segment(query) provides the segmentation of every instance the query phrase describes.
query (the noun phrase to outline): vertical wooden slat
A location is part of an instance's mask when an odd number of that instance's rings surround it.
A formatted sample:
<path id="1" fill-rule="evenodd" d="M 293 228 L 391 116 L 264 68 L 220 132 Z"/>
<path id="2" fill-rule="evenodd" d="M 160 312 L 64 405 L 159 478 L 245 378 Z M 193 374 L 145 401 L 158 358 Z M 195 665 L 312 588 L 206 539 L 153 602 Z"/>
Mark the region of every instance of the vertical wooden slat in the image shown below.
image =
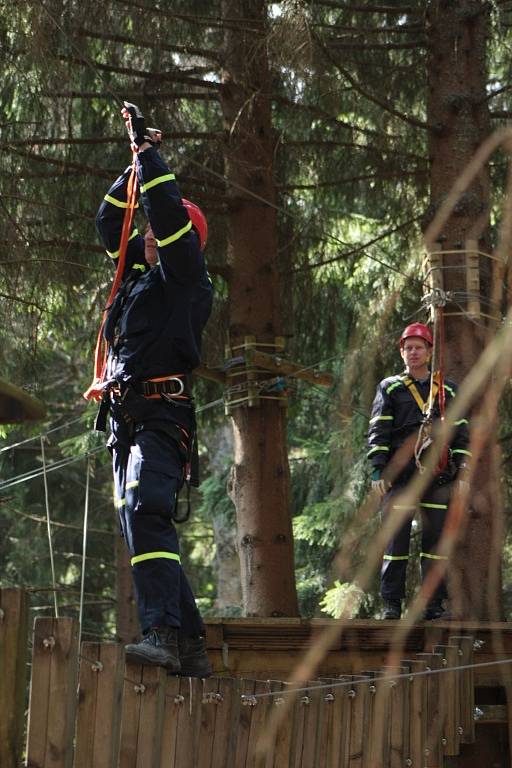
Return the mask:
<path id="1" fill-rule="evenodd" d="M 271 717 L 279 717 L 279 713 L 275 711 L 281 707 L 287 707 L 286 715 L 280 719 L 280 723 L 276 731 L 273 761 L 268 764 L 265 768 L 288 768 L 291 764 L 294 753 L 294 742 L 296 727 L 296 720 L 299 715 L 298 706 L 298 693 L 287 693 L 281 698 L 275 696 Z"/>
<path id="2" fill-rule="evenodd" d="M 201 694 L 201 705 L 198 739 L 198 748 L 197 752 L 198 756 L 199 764 L 205 768 L 211 768 L 213 753 L 213 747 L 217 713 L 219 705 L 219 680 L 216 676 L 202 680 L 200 684 Z"/>
<path id="3" fill-rule="evenodd" d="M 269 695 L 271 691 L 269 682 L 257 681 L 254 689 L 254 693 L 257 697 L 257 704 L 253 709 L 251 721 L 246 762 L 246 768 L 265 768 L 266 756 L 263 750 L 263 742 L 266 732 L 272 697 Z"/>
<path id="4" fill-rule="evenodd" d="M 348 758 L 349 727 L 350 707 L 350 699 L 348 698 L 349 682 L 348 676 L 343 676 L 333 681 L 333 685 L 332 692 L 335 698 L 330 706 L 332 714 L 332 724 L 327 737 L 327 753 L 326 768 L 344 768 L 345 764 L 345 758 Z"/>
<path id="5" fill-rule="evenodd" d="M 194 768 L 197 764 L 197 752 L 199 741 L 198 737 L 200 724 L 202 703 L 202 683 L 200 679 L 187 677 L 180 680 L 180 693 L 183 697 L 183 703 L 180 707 L 176 748 L 176 768 Z"/>
<path id="6" fill-rule="evenodd" d="M 458 731 L 459 726 L 460 708 L 460 698 L 459 673 L 457 669 L 459 662 L 458 647 L 454 645 L 448 645 L 444 646 L 434 646 L 434 653 L 441 653 L 443 657 L 443 665 L 447 671 L 441 673 L 441 693 L 444 700 L 445 712 L 445 725 L 443 743 L 445 756 L 455 756 L 459 754 L 460 735 Z"/>
<path id="7" fill-rule="evenodd" d="M 371 705 L 370 696 L 369 685 L 365 676 L 355 675 L 352 678 L 353 686 L 349 695 L 351 700 L 350 736 L 348 761 L 347 765 L 351 768 L 363 768 L 363 764 L 366 738 L 365 730 L 364 729 L 369 717 L 369 709 Z"/>
<path id="8" fill-rule="evenodd" d="M 410 757 L 413 766 L 423 766 L 427 726 L 427 693 L 426 676 L 418 673 L 425 673 L 427 664 L 424 661 L 419 659 L 408 662 L 411 674 L 410 679 L 410 717 L 409 721 L 410 735 Z"/>
<path id="9" fill-rule="evenodd" d="M 219 692 L 222 698 L 217 711 L 213 750 L 212 768 L 234 768 L 235 762 L 236 741 L 241 708 L 241 681 L 237 678 L 220 678 L 219 683 Z"/>
<path id="10" fill-rule="evenodd" d="M 32 672 L 28 732 L 27 763 L 47 768 L 71 768 L 73 760 L 73 742 L 77 701 L 78 641 L 78 622 L 70 618 L 53 619 L 49 618 L 36 618 L 34 625 Z"/>
<path id="11" fill-rule="evenodd" d="M 321 695 L 321 689 L 318 688 L 319 681 L 311 681 L 309 691 L 303 696 L 304 716 L 304 729 L 302 753 L 301 768 L 305 768 L 309 765 L 317 765 L 318 760 L 319 740 L 318 736 Z"/>
<path id="12" fill-rule="evenodd" d="M 389 764 L 390 768 L 402 768 L 409 756 L 409 729 L 405 726 L 409 721 L 409 684 L 407 680 L 403 675 L 408 671 L 400 667 L 395 669 L 387 668 L 386 673 L 392 677 L 396 673 L 396 678 L 392 679 L 389 684 L 391 688 L 390 705 L 390 730 L 389 737 L 390 741 L 389 758 Z"/>
<path id="13" fill-rule="evenodd" d="M 176 746 L 180 707 L 182 706 L 180 694 L 180 681 L 178 677 L 174 676 L 168 676 L 166 682 L 161 747 L 160 768 L 175 768 Z"/>
<path id="14" fill-rule="evenodd" d="M 0 767 L 13 768 L 19 764 L 24 728 L 24 702 L 26 682 L 26 671 L 28 636 L 28 602 L 26 592 L 18 589 L 2 589 L 0 593 Z"/>
<path id="15" fill-rule="evenodd" d="M 340 702 L 342 701 L 341 690 L 335 688 L 333 679 L 321 678 L 319 682 L 324 686 L 321 691 L 319 708 L 320 706 L 318 725 L 318 738 L 316 758 L 316 764 L 320 768 L 332 768 L 333 765 L 338 766 L 339 764 L 341 744 L 340 745 L 341 731 L 339 724 L 341 717 Z M 338 762 L 332 763 L 332 754 L 335 749 L 337 752 L 337 758 Z M 332 746 L 336 739 L 336 746 Z"/>
<path id="16" fill-rule="evenodd" d="M 458 646 L 459 652 L 459 660 L 461 665 L 468 668 L 460 672 L 460 720 L 459 724 L 462 730 L 460 737 L 460 742 L 466 744 L 475 742 L 476 738 L 474 714 L 475 700 L 474 670 L 471 666 L 474 659 L 474 649 L 473 638 L 469 636 L 454 636 L 449 638 L 449 644 Z"/>
<path id="17" fill-rule="evenodd" d="M 444 712 L 440 695 L 440 674 L 434 671 L 442 668 L 442 656 L 438 654 L 418 653 L 417 657 L 425 662 L 427 671 L 431 669 L 434 673 L 427 676 L 426 684 L 427 688 L 427 723 L 424 764 L 425 768 L 438 768 L 443 762 L 443 755 L 444 751 L 442 743 L 444 728 Z"/>
<path id="18" fill-rule="evenodd" d="M 143 666 L 126 663 L 123 692 L 120 757 L 119 764 L 120 768 L 160 768 L 162 725 L 164 716 L 165 694 L 167 679 L 166 669 L 159 667 Z"/>
<path id="19" fill-rule="evenodd" d="M 121 645 L 113 643 L 102 644 L 87 642 L 82 644 L 79 683 L 79 693 L 74 768 L 111 768 L 117 764 L 118 758 L 121 718 L 121 704 L 123 687 L 124 651 Z"/>
<path id="20" fill-rule="evenodd" d="M 283 682 L 276 680 L 268 680 L 269 691 L 273 694 L 266 701 L 265 728 L 265 733 L 261 735 L 260 739 L 265 747 L 264 758 L 261 762 L 261 768 L 274 768 L 278 748 L 283 731 L 290 736 L 291 726 L 290 721 L 287 717 L 283 728 L 276 726 L 275 719 L 278 715 L 279 709 L 285 702 L 281 694 L 283 689 Z M 287 752 L 284 756 L 279 758 L 278 765 L 284 766 L 284 768 L 288 765 L 289 747 Z"/>
<path id="21" fill-rule="evenodd" d="M 241 703 L 237 734 L 236 742 L 235 761 L 234 765 L 238 768 L 245 768 L 249 745 L 249 736 L 253 714 L 253 710 L 259 705 L 253 702 L 252 698 L 255 690 L 255 680 L 242 680 L 240 693 L 241 699 Z"/>
<path id="22" fill-rule="evenodd" d="M 375 680 L 370 684 L 371 714 L 368 725 L 365 729 L 367 736 L 367 749 L 364 755 L 364 762 L 365 768 L 387 768 L 389 760 L 390 721 L 389 717 L 391 697 L 391 688 L 387 679 L 382 679 L 382 675 L 374 673 Z"/>

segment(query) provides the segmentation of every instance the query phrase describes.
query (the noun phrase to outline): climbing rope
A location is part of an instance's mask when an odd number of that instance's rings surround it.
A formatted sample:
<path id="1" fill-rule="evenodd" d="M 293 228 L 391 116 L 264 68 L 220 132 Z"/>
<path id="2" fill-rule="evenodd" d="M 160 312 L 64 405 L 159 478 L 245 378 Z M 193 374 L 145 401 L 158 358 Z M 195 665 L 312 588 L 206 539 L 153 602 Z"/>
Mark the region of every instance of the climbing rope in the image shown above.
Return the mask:
<path id="1" fill-rule="evenodd" d="M 55 618 L 59 617 L 57 594 L 57 587 L 55 571 L 54 556 L 52 539 L 51 524 L 47 478 L 45 450 L 43 437 L 41 435 L 40 444 L 42 456 L 44 486 L 45 496 L 45 502 L 47 526 L 47 530 L 51 568 L 54 602 L 54 606 Z"/>

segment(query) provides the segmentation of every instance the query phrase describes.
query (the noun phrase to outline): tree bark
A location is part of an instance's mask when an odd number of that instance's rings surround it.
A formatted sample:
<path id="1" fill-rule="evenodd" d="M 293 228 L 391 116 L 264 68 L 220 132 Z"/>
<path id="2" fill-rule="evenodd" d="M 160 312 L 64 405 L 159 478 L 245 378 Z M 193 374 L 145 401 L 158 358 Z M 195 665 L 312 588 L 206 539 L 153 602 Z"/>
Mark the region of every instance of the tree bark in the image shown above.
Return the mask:
<path id="1" fill-rule="evenodd" d="M 229 218 L 228 260 L 232 270 L 229 285 L 229 333 L 231 346 L 243 344 L 245 335 L 255 336 L 258 343 L 273 343 L 282 333 L 279 275 L 277 267 L 277 231 L 273 169 L 274 145 L 271 118 L 271 83 L 264 38 L 239 31 L 225 32 L 225 64 L 221 102 L 227 137 L 225 148 L 225 168 L 229 182 L 242 187 L 270 203 L 266 204 L 249 195 L 238 193 Z M 244 613 L 253 616 L 298 616 L 290 506 L 290 476 L 287 451 L 287 412 L 275 401 L 261 399 L 258 407 L 239 406 L 232 413 L 235 447 L 232 487 L 237 517 Z M 223 16 L 257 23 L 259 29 L 266 24 L 266 3 L 262 0 L 224 0 Z"/>
<path id="2" fill-rule="evenodd" d="M 486 94 L 486 49 L 489 32 L 489 12 L 486 3 L 473 0 L 457 2 L 432 2 L 428 3 L 427 30 L 429 44 L 427 121 L 433 128 L 429 133 L 432 214 L 437 210 L 481 143 L 490 133 L 490 118 Z M 499 483 L 499 463 L 496 441 L 492 438 L 479 459 L 471 491 L 468 523 L 450 574 L 454 588 L 452 598 L 456 616 L 468 619 L 498 619 L 500 612 L 501 523 L 502 519 Z M 481 316 L 476 323 L 461 311 L 466 308 L 466 254 L 443 255 L 443 290 L 455 292 L 455 302 L 446 307 L 446 339 L 447 375 L 460 383 L 476 363 L 485 343 L 485 319 Z M 490 193 L 488 168 L 484 168 L 459 200 L 439 238 L 438 251 L 464 250 L 471 241 L 478 243 L 479 251 L 490 251 L 489 234 Z M 491 259 L 480 257 L 480 295 L 488 299 L 491 292 Z M 488 314 L 489 308 L 484 304 L 481 311 Z M 473 415 L 477 417 L 479 406 L 477 402 Z M 449 316 L 458 311 L 460 316 Z"/>

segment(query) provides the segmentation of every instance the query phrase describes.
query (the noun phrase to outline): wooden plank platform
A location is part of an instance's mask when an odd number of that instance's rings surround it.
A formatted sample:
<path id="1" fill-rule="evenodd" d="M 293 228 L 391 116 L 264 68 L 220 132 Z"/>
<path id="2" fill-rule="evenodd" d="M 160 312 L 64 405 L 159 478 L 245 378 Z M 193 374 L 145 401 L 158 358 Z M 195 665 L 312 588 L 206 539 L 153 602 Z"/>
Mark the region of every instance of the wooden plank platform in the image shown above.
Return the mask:
<path id="1" fill-rule="evenodd" d="M 472 636 L 475 645 L 473 660 L 476 665 L 494 662 L 491 666 L 475 667 L 474 674 L 476 687 L 498 687 L 510 685 L 512 681 L 512 663 L 495 664 L 495 662 L 512 660 L 512 623 L 502 622 L 485 623 L 473 622 L 426 622 L 415 625 L 406 633 L 399 622 L 368 620 L 352 620 L 346 623 L 329 620 L 313 620 L 276 618 L 260 619 L 238 618 L 234 619 L 210 619 L 206 621 L 208 651 L 213 663 L 215 674 L 243 675 L 263 679 L 290 680 L 294 670 L 306 651 L 326 629 L 332 630 L 334 624 L 338 623 L 339 629 L 324 660 L 312 674 L 333 677 L 343 674 L 357 674 L 362 669 L 379 669 L 390 664 L 389 650 L 397 650 L 403 659 L 413 653 L 431 653 L 436 645 L 448 645 L 450 637 Z"/>

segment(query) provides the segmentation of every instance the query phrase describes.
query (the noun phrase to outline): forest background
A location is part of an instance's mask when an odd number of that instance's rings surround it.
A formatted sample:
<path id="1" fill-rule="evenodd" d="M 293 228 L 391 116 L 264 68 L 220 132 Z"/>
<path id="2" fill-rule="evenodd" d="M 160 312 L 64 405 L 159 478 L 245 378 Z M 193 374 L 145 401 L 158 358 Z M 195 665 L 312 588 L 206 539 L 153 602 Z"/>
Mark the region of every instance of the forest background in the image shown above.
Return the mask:
<path id="1" fill-rule="evenodd" d="M 98 242 L 93 215 L 111 181 L 131 160 L 120 111 L 123 98 L 137 103 L 164 135 L 162 153 L 176 173 L 183 194 L 205 209 L 210 230 L 206 255 L 215 290 L 215 308 L 205 336 L 204 363 L 223 375 L 246 335 L 268 344 L 284 337 L 287 357 L 306 369 L 332 371 L 336 384 L 331 390 L 293 377 L 277 377 L 258 394 L 280 398 L 286 388 L 289 409 L 271 399 L 225 411 L 225 399 L 236 395 L 209 378 L 196 381 L 203 483 L 193 499 L 193 518 L 179 529 L 188 571 L 205 615 L 338 615 L 378 524 L 377 515 L 365 520 L 357 514 L 367 495 L 366 430 L 376 382 L 400 369 L 397 342 L 405 322 L 426 320 L 422 231 L 427 226 L 448 189 L 482 141 L 510 118 L 512 1 L 346 3 L 333 0 L 266 2 L 255 0 L 144 2 L 137 0 L 32 0 L 11 3 L 0 17 L 0 216 L 2 223 L 0 267 L 1 375 L 46 402 L 48 414 L 45 424 L 3 427 L 0 458 L 0 586 L 30 587 L 34 612 L 52 610 L 52 576 L 45 522 L 50 510 L 58 600 L 61 612 L 75 615 L 79 608 L 85 496 L 89 498 L 84 635 L 112 636 L 127 596 L 127 568 L 113 506 L 109 459 L 101 436 L 91 430 L 95 409 L 81 398 L 91 379 L 95 338 L 113 270 Z M 510 517 L 512 413 L 509 385 L 501 398 L 491 451 L 498 480 L 493 492 L 494 503 L 469 516 L 468 534 L 459 541 L 459 562 L 471 563 L 475 583 L 486 584 L 490 569 L 500 574 L 498 613 L 508 619 L 512 613 L 512 557 Z M 503 269 L 504 298 L 492 307 L 484 257 L 481 268 L 480 316 L 469 315 L 464 290 L 455 303 L 462 314 L 448 323 L 447 372 L 460 382 L 483 346 L 482 331 L 508 308 L 508 271 Z M 459 200 L 458 223 L 487 214 L 479 248 L 489 251 L 497 245 L 509 155 L 504 150 L 493 155 L 485 171 L 486 201 Z M 370 587 L 358 598 L 356 616 L 376 616 L 380 608 L 376 573 Z M 261 571 L 277 569 L 271 596 L 253 588 L 251 568 L 258 557 Z M 256 518 L 286 544 L 275 552 L 249 530 Z M 470 363 L 456 356 L 461 327 L 475 336 L 476 351 Z M 350 564 L 339 571 L 335 558 L 341 543 L 351 551 Z M 453 135 L 463 148 L 451 164 L 444 154 Z M 417 588 L 416 560 L 412 560 L 409 590 Z M 485 590 L 472 615 L 485 615 Z M 480 533 L 500 530 L 497 546 Z M 441 93 L 456 72 L 460 87 Z M 294 567 L 294 585 L 284 570 Z M 293 546 L 285 526 L 293 526 Z M 419 553 L 417 529 L 412 548 Z"/>

